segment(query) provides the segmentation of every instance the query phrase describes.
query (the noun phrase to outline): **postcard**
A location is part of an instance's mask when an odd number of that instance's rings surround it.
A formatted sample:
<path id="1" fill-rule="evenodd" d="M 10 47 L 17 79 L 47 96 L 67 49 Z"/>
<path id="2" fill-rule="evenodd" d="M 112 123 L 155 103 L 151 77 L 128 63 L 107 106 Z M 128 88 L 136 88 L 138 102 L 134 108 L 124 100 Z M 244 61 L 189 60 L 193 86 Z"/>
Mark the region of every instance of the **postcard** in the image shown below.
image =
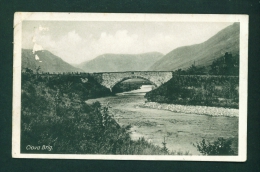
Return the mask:
<path id="1" fill-rule="evenodd" d="M 16 12 L 14 18 L 13 89 L 13 99 L 12 158 L 80 159 L 126 160 L 203 161 L 222 161 L 245 162 L 247 155 L 247 104 L 248 62 L 248 15 L 192 14 L 178 14 L 78 13 L 56 13 Z"/>

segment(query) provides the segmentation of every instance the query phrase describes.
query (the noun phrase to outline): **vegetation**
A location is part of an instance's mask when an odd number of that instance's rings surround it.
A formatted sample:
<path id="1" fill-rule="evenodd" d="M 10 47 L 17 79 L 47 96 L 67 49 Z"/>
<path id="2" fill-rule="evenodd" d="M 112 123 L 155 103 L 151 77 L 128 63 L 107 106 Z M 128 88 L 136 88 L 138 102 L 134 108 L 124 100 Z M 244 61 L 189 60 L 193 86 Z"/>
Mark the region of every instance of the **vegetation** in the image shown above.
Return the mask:
<path id="1" fill-rule="evenodd" d="M 210 66 L 211 68 L 209 72 L 210 74 L 215 75 L 229 75 L 238 76 L 239 74 L 239 55 L 232 56 L 232 54 L 230 54 L 227 52 L 226 51 L 225 55 L 213 61 L 212 65 Z"/>
<path id="2" fill-rule="evenodd" d="M 175 74 L 182 75 L 225 75 L 238 76 L 239 74 L 239 55 L 232 56 L 232 54 L 227 52 L 226 51 L 225 55 L 213 60 L 212 64 L 209 66 L 208 67 L 204 66 L 196 66 L 194 60 L 194 64 L 192 64 L 189 68 L 185 70 L 179 69 L 174 72 Z"/>
<path id="3" fill-rule="evenodd" d="M 168 103 L 186 105 L 197 105 L 210 106 L 221 107 L 238 108 L 239 92 L 238 88 L 239 86 L 239 81 L 238 77 L 224 76 L 210 76 L 188 75 L 173 75 L 172 79 L 162 85 L 158 88 L 146 93 L 145 97 L 146 97 L 149 102 Z"/>
<path id="4" fill-rule="evenodd" d="M 232 140 L 230 139 L 218 138 L 217 140 L 212 143 L 211 144 L 208 140 L 207 143 L 204 138 L 201 142 L 200 142 L 196 144 L 192 144 L 197 148 L 198 151 L 204 155 L 233 155 L 236 153 L 232 150 L 231 146 L 232 144 Z"/>
<path id="5" fill-rule="evenodd" d="M 127 80 L 115 85 L 113 88 L 112 92 L 115 93 L 117 93 L 129 91 L 140 89 L 141 86 L 144 85 L 148 85 L 152 84 L 148 81 L 146 81 L 142 79 L 131 79 Z"/>
<path id="6" fill-rule="evenodd" d="M 193 64 L 186 70 L 179 69 L 173 72 L 174 74 L 181 75 L 205 75 L 207 74 L 207 70 L 205 66 L 200 67 L 195 65 L 195 63 Z"/>
<path id="7" fill-rule="evenodd" d="M 142 138 L 136 141 L 131 140 L 130 135 L 130 130 L 131 126 L 119 126 L 113 118 L 109 114 L 109 110 L 108 106 L 102 107 L 98 101 L 88 106 L 84 101 L 89 98 L 103 94 L 109 94 L 110 91 L 97 84 L 90 76 L 82 80 L 76 76 L 72 77 L 68 75 L 46 75 L 32 74 L 29 69 L 28 72 L 22 74 L 22 94 L 21 125 L 21 152 L 26 153 L 42 153 L 91 154 L 138 154 L 145 155 L 176 154 L 176 152 L 169 152 L 165 143 L 164 148 L 154 145 Z M 50 152 L 44 149 L 34 150 L 28 149 L 28 145 L 33 147 L 44 146 L 52 146 Z M 182 152 L 177 153 L 182 155 Z"/>

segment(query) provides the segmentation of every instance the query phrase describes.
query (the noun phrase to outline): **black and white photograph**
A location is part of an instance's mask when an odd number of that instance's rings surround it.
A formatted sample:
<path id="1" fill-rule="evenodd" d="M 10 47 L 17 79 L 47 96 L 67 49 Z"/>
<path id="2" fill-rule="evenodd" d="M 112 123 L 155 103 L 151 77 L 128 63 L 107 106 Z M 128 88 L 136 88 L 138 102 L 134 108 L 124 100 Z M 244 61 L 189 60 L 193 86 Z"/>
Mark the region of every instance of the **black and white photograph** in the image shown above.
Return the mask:
<path id="1" fill-rule="evenodd" d="M 36 13 L 16 12 L 14 21 L 13 106 L 12 157 L 17 158 L 78 159 L 138 160 L 227 161 L 246 161 L 247 115 L 248 28 L 248 15 L 170 14 L 58 13 Z"/>

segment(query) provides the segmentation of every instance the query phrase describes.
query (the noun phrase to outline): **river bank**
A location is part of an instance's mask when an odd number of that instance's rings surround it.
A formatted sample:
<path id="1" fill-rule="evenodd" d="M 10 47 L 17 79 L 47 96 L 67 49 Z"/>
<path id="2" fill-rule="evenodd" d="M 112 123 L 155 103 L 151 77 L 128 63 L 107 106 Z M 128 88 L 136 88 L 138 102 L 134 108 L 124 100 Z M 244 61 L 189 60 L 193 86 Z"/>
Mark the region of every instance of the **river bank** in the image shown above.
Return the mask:
<path id="1" fill-rule="evenodd" d="M 152 102 L 144 102 L 146 103 L 141 103 L 137 106 L 144 108 L 156 109 L 161 110 L 166 110 L 179 113 L 194 114 L 202 115 L 215 116 L 235 117 L 237 117 L 239 116 L 239 111 L 238 109 L 234 109 L 218 107 L 199 106 L 184 105 L 168 104 Z"/>
<path id="2" fill-rule="evenodd" d="M 103 106 L 109 105 L 109 112 L 120 126 L 131 125 L 131 139 L 136 140 L 143 137 L 151 143 L 162 147 L 162 143 L 164 139 L 167 144 L 167 148 L 171 151 L 180 151 L 185 153 L 187 151 L 193 155 L 198 155 L 200 154 L 193 145 L 193 143 L 199 142 L 203 139 L 210 141 L 215 141 L 218 137 L 229 138 L 233 140 L 232 148 L 237 151 L 238 135 L 238 117 L 230 117 L 226 115 L 204 115 L 192 113 L 186 109 L 187 113 L 183 113 L 185 108 L 189 106 L 183 106 L 179 108 L 178 112 L 163 109 L 164 105 L 159 110 L 155 103 L 150 103 L 150 105 L 154 104 L 154 108 L 150 107 L 142 107 L 139 105 L 148 105 L 144 96 L 142 89 L 138 95 L 137 90 L 131 92 L 117 94 L 116 96 L 113 96 L 98 98 L 86 101 L 86 103 L 92 103 L 98 100 Z M 190 107 L 192 111 L 192 107 Z"/>

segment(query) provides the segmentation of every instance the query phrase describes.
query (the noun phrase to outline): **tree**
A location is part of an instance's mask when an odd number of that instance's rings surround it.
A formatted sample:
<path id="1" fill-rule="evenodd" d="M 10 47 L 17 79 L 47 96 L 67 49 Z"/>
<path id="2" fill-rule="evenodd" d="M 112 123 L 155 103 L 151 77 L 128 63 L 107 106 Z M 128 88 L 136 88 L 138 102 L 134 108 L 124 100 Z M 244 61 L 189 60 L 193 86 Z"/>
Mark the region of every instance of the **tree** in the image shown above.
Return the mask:
<path id="1" fill-rule="evenodd" d="M 218 138 L 217 140 L 212 143 L 211 144 L 208 140 L 207 143 L 204 138 L 201 142 L 200 142 L 196 144 L 192 144 L 197 148 L 198 151 L 204 155 L 234 155 L 234 152 L 231 147 L 232 142 L 231 139 Z"/>
<path id="2" fill-rule="evenodd" d="M 211 65 L 210 68 L 211 66 L 210 74 L 217 75 L 238 75 L 239 73 L 239 55 L 236 55 L 234 56 L 230 53 L 226 52 L 225 55 L 219 58 L 214 60 Z"/>
<path id="3" fill-rule="evenodd" d="M 186 72 L 191 75 L 202 75 L 206 74 L 206 70 L 205 66 L 200 66 L 202 67 L 195 66 L 195 63 L 193 64 L 188 68 Z"/>
<path id="4" fill-rule="evenodd" d="M 25 68 L 25 72 L 29 74 L 33 74 L 33 70 L 29 68 Z"/>

